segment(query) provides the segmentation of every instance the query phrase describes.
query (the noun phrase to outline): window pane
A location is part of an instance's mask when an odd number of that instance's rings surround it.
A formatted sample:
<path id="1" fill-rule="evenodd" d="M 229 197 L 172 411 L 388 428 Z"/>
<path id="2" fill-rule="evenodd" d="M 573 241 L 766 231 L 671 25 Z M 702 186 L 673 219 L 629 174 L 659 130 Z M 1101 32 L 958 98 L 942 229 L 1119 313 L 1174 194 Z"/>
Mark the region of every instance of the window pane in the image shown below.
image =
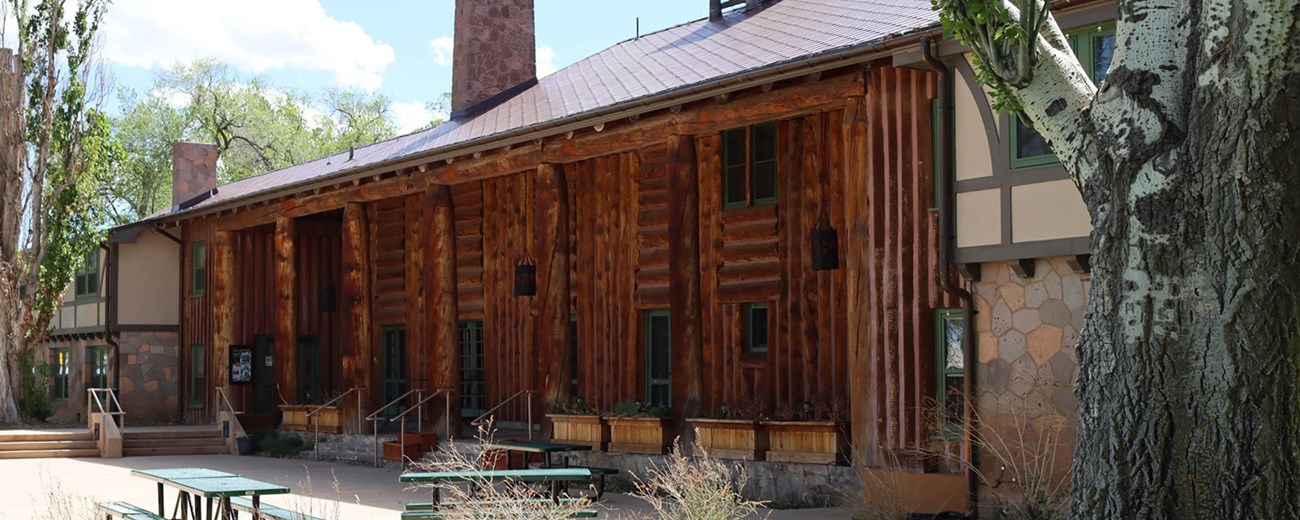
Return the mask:
<path id="1" fill-rule="evenodd" d="M 1094 36 L 1092 39 L 1092 71 L 1094 82 L 1099 85 L 1105 77 L 1110 67 L 1113 56 L 1115 43 L 1115 34 L 1106 34 L 1108 35 Z"/>
<path id="2" fill-rule="evenodd" d="M 748 320 L 749 326 L 748 351 L 755 352 L 759 353 L 768 351 L 768 310 L 766 305 L 760 304 L 750 304 L 748 307 Z"/>
<path id="3" fill-rule="evenodd" d="M 668 379 L 670 372 L 670 359 L 669 318 L 665 315 L 655 315 L 650 317 L 649 322 L 650 331 L 649 336 L 650 363 L 649 374 L 650 379 Z"/>
<path id="4" fill-rule="evenodd" d="M 1028 121 L 1025 115 L 1021 114 L 1014 118 L 1016 123 L 1014 130 L 1016 133 L 1016 158 L 1025 158 L 1049 155 L 1053 153 L 1051 149 L 1044 139 L 1032 126 Z"/>
<path id="5" fill-rule="evenodd" d="M 747 155 L 746 142 L 746 128 L 729 130 L 724 132 L 724 161 L 723 166 L 724 200 L 725 204 L 743 204 L 747 202 L 746 162 Z"/>
<path id="6" fill-rule="evenodd" d="M 960 423 L 964 418 L 964 400 L 962 395 L 962 391 L 964 383 L 964 377 L 960 375 L 951 375 L 944 378 L 945 386 L 948 390 L 945 396 L 944 405 L 945 418 L 947 423 Z"/>
<path id="7" fill-rule="evenodd" d="M 755 163 L 753 167 L 753 197 L 755 201 L 768 201 L 777 198 L 777 165 L 775 161 L 766 161 L 768 162 Z"/>
<path id="8" fill-rule="evenodd" d="M 753 152 L 753 160 L 756 162 L 770 160 L 775 160 L 776 156 L 777 128 L 776 124 L 774 123 L 766 123 L 753 126 L 752 132 Z"/>
<path id="9" fill-rule="evenodd" d="M 944 323 L 945 359 L 945 371 L 960 371 L 964 368 L 963 355 L 963 337 L 962 318 L 955 316 L 950 316 L 943 319 Z"/>
<path id="10" fill-rule="evenodd" d="M 724 173 L 725 195 L 725 203 L 730 204 L 743 204 L 747 202 L 746 192 L 747 188 L 746 184 L 745 167 L 743 163 L 738 166 L 730 167 L 726 169 Z"/>
<path id="11" fill-rule="evenodd" d="M 192 345 L 190 349 L 190 399 L 189 406 L 192 408 L 203 408 L 206 387 L 204 348 L 202 345 Z"/>

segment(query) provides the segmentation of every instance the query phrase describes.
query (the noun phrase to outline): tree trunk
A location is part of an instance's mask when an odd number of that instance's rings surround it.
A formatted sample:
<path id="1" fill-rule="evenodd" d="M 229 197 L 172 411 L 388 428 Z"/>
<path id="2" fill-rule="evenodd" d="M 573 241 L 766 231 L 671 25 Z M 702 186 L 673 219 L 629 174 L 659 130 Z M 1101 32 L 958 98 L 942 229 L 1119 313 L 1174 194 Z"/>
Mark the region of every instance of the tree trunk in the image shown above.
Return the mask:
<path id="1" fill-rule="evenodd" d="M 21 419 L 16 403 L 19 381 L 16 369 L 16 357 L 23 343 L 23 335 L 21 314 L 25 304 L 19 293 L 24 269 L 19 254 L 23 214 L 21 202 L 24 182 L 24 128 L 22 104 L 24 98 L 21 77 L 18 73 L 20 62 L 10 49 L 0 49 L 0 423 L 15 423 Z"/>
<path id="2" fill-rule="evenodd" d="M 1083 192 L 1095 225 L 1089 309 L 1078 349 L 1081 369 L 1077 390 L 1081 402 L 1072 491 L 1072 518 L 1293 518 L 1300 506 L 1300 287 L 1300 117 L 1300 1 L 1226 0 L 1121 1 L 1113 67 L 1093 98 L 1083 103 L 1038 78 L 1020 93 L 1027 112 L 1053 144 Z M 1076 82 L 1068 92 L 1087 90 Z M 1070 74 L 1049 71 L 1048 78 Z"/>

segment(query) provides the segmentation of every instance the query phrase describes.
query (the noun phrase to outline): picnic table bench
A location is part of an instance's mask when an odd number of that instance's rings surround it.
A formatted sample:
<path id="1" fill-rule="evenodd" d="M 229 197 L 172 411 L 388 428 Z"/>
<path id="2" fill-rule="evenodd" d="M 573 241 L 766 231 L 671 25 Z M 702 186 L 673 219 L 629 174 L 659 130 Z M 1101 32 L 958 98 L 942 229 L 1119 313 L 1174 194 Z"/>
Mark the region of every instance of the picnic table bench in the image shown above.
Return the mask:
<path id="1" fill-rule="evenodd" d="M 403 514 L 403 518 L 440 518 L 439 508 L 454 505 L 441 500 L 441 488 L 445 485 L 468 483 L 475 486 L 482 484 L 491 484 L 505 482 L 538 483 L 550 483 L 550 499 L 544 499 L 558 504 L 563 499 L 559 493 L 560 485 L 575 482 L 590 482 L 594 474 L 586 468 L 556 468 L 558 469 L 508 470 L 480 470 L 437 472 L 416 472 L 402 474 L 399 478 L 400 483 L 433 484 L 432 502 L 419 503 L 421 510 L 410 510 Z M 493 507 L 492 501 L 475 502 L 454 504 L 458 507 L 479 507 L 486 516 L 491 517 Z"/>
<path id="2" fill-rule="evenodd" d="M 97 510 L 105 515 L 105 520 L 110 520 L 115 517 L 125 520 L 167 520 L 162 516 L 156 514 L 145 508 L 124 502 L 102 502 L 97 504 Z"/>
<path id="3" fill-rule="evenodd" d="M 590 445 L 535 441 L 516 439 L 510 439 L 490 443 L 486 446 L 486 450 L 501 451 L 512 451 L 524 453 L 522 469 L 527 469 L 531 461 L 533 455 L 538 455 L 539 461 L 543 468 L 553 468 L 552 454 L 580 451 L 591 451 Z M 507 456 L 507 465 L 510 460 Z"/>
<path id="4" fill-rule="evenodd" d="M 260 515 L 264 518 L 276 520 L 325 520 L 325 519 L 264 503 L 259 504 Z M 251 497 L 231 497 L 231 506 L 234 510 L 253 514 L 255 509 Z"/>

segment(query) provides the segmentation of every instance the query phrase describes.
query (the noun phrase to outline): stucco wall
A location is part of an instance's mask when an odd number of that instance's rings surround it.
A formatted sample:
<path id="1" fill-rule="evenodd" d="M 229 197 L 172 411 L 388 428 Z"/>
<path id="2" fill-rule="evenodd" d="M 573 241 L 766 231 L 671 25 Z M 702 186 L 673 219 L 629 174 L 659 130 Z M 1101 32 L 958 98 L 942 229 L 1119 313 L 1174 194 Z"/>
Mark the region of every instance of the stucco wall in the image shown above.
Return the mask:
<path id="1" fill-rule="evenodd" d="M 176 325 L 179 319 L 178 303 L 180 266 L 179 245 L 153 231 L 140 232 L 136 242 L 119 244 L 118 266 L 118 323 L 126 325 Z"/>

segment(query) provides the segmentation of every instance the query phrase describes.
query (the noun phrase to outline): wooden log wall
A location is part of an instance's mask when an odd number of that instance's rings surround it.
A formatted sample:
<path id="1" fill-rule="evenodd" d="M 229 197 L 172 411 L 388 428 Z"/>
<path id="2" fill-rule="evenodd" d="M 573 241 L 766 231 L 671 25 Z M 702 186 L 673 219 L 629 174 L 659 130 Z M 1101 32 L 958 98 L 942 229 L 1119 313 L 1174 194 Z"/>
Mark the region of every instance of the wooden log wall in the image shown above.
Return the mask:
<path id="1" fill-rule="evenodd" d="M 275 324 L 275 345 L 274 350 L 275 368 L 279 398 L 290 403 L 298 403 L 297 356 L 297 309 L 296 301 L 297 277 L 297 242 L 296 219 L 289 217 L 281 217 L 276 221 L 274 235 L 274 290 L 275 298 L 273 311 Z"/>
<path id="2" fill-rule="evenodd" d="M 372 341 L 378 346 L 380 328 L 387 325 L 400 325 L 406 322 L 406 216 L 405 199 L 400 197 L 381 200 L 367 205 L 371 239 L 370 266 L 371 264 L 374 333 Z"/>
<path id="3" fill-rule="evenodd" d="M 623 153 L 567 165 L 571 189 L 575 194 L 575 252 L 579 273 L 572 281 L 577 303 L 578 353 L 578 378 L 581 397 L 604 407 L 610 407 L 618 402 L 641 397 L 644 382 L 640 361 L 643 352 L 638 324 L 640 315 L 636 306 L 636 276 L 638 252 L 637 223 L 639 154 Z"/>
<path id="4" fill-rule="evenodd" d="M 866 406 L 855 406 L 854 444 L 866 453 L 855 454 L 856 461 L 876 465 L 887 461 L 907 458 L 906 453 L 927 442 L 926 407 L 934 392 L 933 309 L 957 304 L 939 288 L 937 263 L 937 213 L 929 212 L 932 190 L 930 102 L 936 96 L 936 82 L 932 73 L 890 67 L 883 63 L 871 68 L 865 100 L 850 99 L 852 117 L 846 117 L 842 126 L 848 143 L 865 143 L 865 155 L 850 154 L 846 161 L 846 198 L 866 201 L 864 207 L 855 207 L 846 244 L 853 251 L 863 251 L 866 264 L 849 269 L 866 275 L 866 286 L 853 291 L 866 308 L 849 312 L 849 322 L 867 312 L 866 330 L 854 333 L 851 386 Z"/>
<path id="5" fill-rule="evenodd" d="M 182 310 L 181 373 L 182 402 L 186 403 L 185 421 L 193 423 L 206 422 L 213 417 L 207 414 L 212 408 L 210 391 L 198 396 L 205 404 L 204 410 L 191 410 L 188 405 L 194 397 L 190 395 L 189 383 L 191 375 L 190 347 L 196 345 L 204 345 L 206 374 L 210 387 L 214 382 L 211 377 L 214 326 L 213 297 L 214 285 L 213 267 L 215 229 L 212 218 L 200 218 L 185 222 L 181 228 L 182 248 L 181 262 L 182 280 Z M 207 275 L 204 284 L 206 290 L 203 296 L 192 296 L 193 278 L 192 264 L 193 246 L 194 242 L 204 242 L 206 246 L 206 257 Z"/>
<path id="6" fill-rule="evenodd" d="M 422 218 L 427 242 L 424 276 L 422 282 L 425 292 L 425 326 L 430 360 L 428 390 L 447 389 L 459 396 L 461 362 L 459 341 L 457 280 L 456 221 L 451 187 L 443 185 L 430 188 L 423 198 Z M 440 424 L 439 430 L 445 438 L 460 434 L 458 419 L 449 424 L 441 417 L 460 417 L 460 398 L 447 400 L 434 400 L 432 408 L 435 423 Z M 451 411 L 443 410 L 443 405 L 450 403 Z M 481 264 L 475 272 L 482 273 Z"/>
<path id="7" fill-rule="evenodd" d="M 482 217 L 484 330 L 485 404 L 490 408 L 524 389 L 538 390 L 534 335 L 533 298 L 513 296 L 514 271 L 517 259 L 526 252 L 535 260 L 538 253 L 534 248 L 533 225 L 534 176 L 530 173 L 503 177 L 483 181 L 482 202 Z M 526 418 L 525 401 L 520 399 L 501 409 L 496 415 L 498 421 L 520 421 Z"/>
<path id="8" fill-rule="evenodd" d="M 636 173 L 637 191 L 637 231 L 638 249 L 636 279 L 636 308 L 641 309 L 661 309 L 669 307 L 669 268 L 668 203 L 669 199 L 667 169 L 667 147 L 659 143 L 639 151 L 640 163 Z"/>
<path id="9" fill-rule="evenodd" d="M 343 373 L 337 360 L 341 359 L 342 319 L 344 308 L 339 297 L 342 284 L 342 248 L 341 221 L 338 215 L 317 225 L 307 225 L 307 220 L 297 224 L 296 263 L 296 305 L 297 333 L 299 337 L 313 336 L 317 339 L 321 362 L 321 396 L 333 395 L 346 390 L 343 380 Z M 322 292 L 332 293 L 332 310 L 327 307 L 323 310 L 321 306 Z"/>
<path id="10" fill-rule="evenodd" d="M 457 300 L 461 320 L 484 319 L 484 218 L 484 182 L 470 182 L 452 186 L 451 193 L 453 199 L 456 240 L 455 244 L 458 291 Z"/>

